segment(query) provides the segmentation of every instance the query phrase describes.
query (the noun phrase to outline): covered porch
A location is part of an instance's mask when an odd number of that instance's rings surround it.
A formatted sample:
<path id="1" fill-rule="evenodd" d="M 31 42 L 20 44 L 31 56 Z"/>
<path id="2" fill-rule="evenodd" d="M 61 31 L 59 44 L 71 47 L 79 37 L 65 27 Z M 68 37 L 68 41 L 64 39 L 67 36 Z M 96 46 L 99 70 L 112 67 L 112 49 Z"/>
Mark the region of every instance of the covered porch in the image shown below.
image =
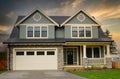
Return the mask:
<path id="1" fill-rule="evenodd" d="M 88 43 L 84 42 L 85 43 L 81 42 L 83 43 L 77 42 L 68 42 L 63 48 L 63 55 L 64 63 L 64 67 L 82 67 L 86 68 L 93 65 L 103 65 L 107 67 L 107 68 L 111 68 L 111 64 L 110 51 L 110 43 L 106 42 L 86 42 Z"/>

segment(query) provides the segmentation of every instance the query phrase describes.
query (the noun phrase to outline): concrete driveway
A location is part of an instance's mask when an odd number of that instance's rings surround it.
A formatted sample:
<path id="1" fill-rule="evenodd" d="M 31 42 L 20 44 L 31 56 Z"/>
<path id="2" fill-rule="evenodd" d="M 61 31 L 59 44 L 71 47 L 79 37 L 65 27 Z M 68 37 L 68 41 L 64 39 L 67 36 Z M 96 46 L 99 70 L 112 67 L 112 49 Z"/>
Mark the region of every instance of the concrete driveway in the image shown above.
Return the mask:
<path id="1" fill-rule="evenodd" d="M 72 74 L 64 71 L 52 70 L 43 70 L 39 71 L 13 71 L 9 72 L 11 71 L 7 72 L 6 72 L 0 75 L 0 79 L 85 79 L 87 78 L 80 77 Z"/>

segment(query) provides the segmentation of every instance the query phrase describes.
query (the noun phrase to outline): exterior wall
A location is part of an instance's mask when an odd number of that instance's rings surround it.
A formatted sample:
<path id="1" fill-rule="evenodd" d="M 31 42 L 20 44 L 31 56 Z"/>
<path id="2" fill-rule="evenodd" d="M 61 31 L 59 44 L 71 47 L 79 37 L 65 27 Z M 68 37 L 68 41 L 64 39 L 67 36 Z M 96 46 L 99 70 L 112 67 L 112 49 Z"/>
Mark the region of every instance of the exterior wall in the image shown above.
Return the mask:
<path id="1" fill-rule="evenodd" d="M 55 26 L 48 26 L 48 38 L 50 39 L 54 39 L 55 37 Z"/>
<path id="2" fill-rule="evenodd" d="M 58 38 L 64 38 L 65 34 L 64 29 L 64 27 L 56 27 L 55 30 L 55 37 Z"/>
<path id="3" fill-rule="evenodd" d="M 98 38 L 98 26 L 92 26 L 92 32 L 93 38 Z"/>
<path id="4" fill-rule="evenodd" d="M 58 51 L 58 69 L 61 70 L 63 69 L 63 47 L 59 47 L 57 53 Z"/>
<path id="5" fill-rule="evenodd" d="M 19 34 L 20 38 L 21 39 L 27 38 L 26 37 L 26 26 L 25 25 L 21 25 L 20 28 L 20 32 L 19 30 L 20 34 L 19 32 L 20 36 Z"/>
<path id="6" fill-rule="evenodd" d="M 65 38 L 71 38 L 71 27 L 69 26 L 64 26 L 65 28 Z"/>
<path id="7" fill-rule="evenodd" d="M 72 18 L 67 24 L 96 24 L 93 20 L 86 15 L 82 13 L 85 17 L 85 20 L 82 22 L 80 22 L 77 18 L 79 14 Z"/>
<path id="8" fill-rule="evenodd" d="M 41 15 L 41 19 L 38 21 L 34 21 L 33 16 L 37 13 L 35 13 L 25 20 L 22 24 L 45 24 L 49 23 L 50 24 L 54 24 L 49 20 L 44 16 L 44 15 L 39 12 L 36 12 Z"/>
<path id="9" fill-rule="evenodd" d="M 9 47 L 9 51 L 8 60 L 9 58 L 8 63 L 8 70 L 12 71 L 13 69 L 13 50 L 12 46 Z"/>

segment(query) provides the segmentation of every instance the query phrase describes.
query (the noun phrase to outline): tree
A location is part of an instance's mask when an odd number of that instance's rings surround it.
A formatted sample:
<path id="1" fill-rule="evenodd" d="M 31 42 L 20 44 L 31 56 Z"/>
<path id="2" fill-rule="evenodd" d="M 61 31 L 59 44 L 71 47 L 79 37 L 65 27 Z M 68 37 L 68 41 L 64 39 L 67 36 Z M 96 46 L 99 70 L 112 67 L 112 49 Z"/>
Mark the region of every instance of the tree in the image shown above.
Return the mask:
<path id="1" fill-rule="evenodd" d="M 113 53 L 117 52 L 117 46 L 115 41 L 113 41 L 110 46 L 111 53 Z M 110 35 L 110 31 L 107 29 L 106 28 L 105 35 L 112 40 L 112 35 Z"/>

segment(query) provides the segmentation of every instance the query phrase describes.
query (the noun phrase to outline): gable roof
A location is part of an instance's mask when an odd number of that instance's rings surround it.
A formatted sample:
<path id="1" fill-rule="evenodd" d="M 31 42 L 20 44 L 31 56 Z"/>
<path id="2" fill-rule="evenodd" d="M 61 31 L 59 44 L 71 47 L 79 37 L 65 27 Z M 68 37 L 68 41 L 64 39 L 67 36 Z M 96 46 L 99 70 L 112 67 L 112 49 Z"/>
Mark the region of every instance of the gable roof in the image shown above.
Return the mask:
<path id="1" fill-rule="evenodd" d="M 96 23 L 99 25 L 101 24 L 93 17 L 84 10 L 80 10 L 74 14 L 72 14 L 74 15 L 70 17 L 61 24 L 61 26 L 62 26 L 69 21 L 74 17 L 81 12 L 82 12 L 86 15 Z"/>
<path id="2" fill-rule="evenodd" d="M 50 16 L 50 18 L 51 18 L 59 24 L 63 23 L 63 22 L 69 18 L 71 16 Z"/>
<path id="3" fill-rule="evenodd" d="M 56 25 L 59 26 L 59 24 L 52 19 L 44 13 L 42 13 L 44 12 L 39 9 L 36 9 L 34 10 L 27 15 L 28 16 L 22 17 L 22 19 L 18 21 L 15 25 L 16 27 L 18 25 L 29 17 L 33 14 L 38 11 L 39 12 L 41 13 L 48 19 Z"/>
<path id="4" fill-rule="evenodd" d="M 59 24 L 63 23 L 64 21 L 70 17 L 71 16 L 49 16 L 49 17 Z M 16 23 L 23 19 L 25 16 L 18 16 Z"/>

